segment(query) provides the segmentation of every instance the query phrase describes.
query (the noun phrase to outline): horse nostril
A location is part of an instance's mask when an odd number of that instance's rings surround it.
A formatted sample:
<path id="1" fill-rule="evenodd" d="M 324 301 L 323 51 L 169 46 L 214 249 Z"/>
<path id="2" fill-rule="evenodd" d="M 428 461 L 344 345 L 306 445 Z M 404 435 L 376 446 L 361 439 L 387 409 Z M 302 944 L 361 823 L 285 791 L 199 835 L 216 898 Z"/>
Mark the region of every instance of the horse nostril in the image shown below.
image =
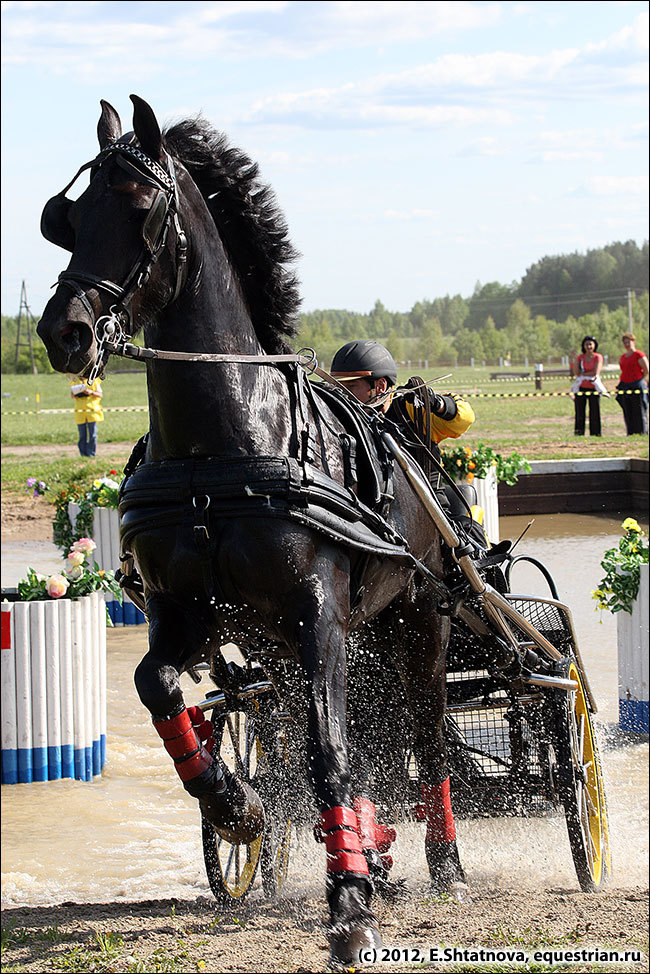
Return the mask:
<path id="1" fill-rule="evenodd" d="M 92 343 L 92 331 L 87 324 L 82 322 L 69 321 L 62 325 L 58 332 L 57 339 L 58 343 L 69 353 L 74 353 L 81 350 L 86 351 Z"/>

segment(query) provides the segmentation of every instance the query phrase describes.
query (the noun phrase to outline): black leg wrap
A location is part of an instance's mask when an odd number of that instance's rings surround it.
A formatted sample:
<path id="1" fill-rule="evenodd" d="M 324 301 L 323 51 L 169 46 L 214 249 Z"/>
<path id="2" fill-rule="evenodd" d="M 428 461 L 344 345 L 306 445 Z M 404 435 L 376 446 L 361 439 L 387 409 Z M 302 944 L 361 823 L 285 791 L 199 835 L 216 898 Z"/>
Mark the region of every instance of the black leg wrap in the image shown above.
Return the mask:
<path id="1" fill-rule="evenodd" d="M 460 860 L 455 840 L 451 842 L 433 843 L 429 841 L 425 842 L 425 852 L 434 891 L 441 893 L 448 892 L 453 885 L 466 883 L 466 878 Z"/>

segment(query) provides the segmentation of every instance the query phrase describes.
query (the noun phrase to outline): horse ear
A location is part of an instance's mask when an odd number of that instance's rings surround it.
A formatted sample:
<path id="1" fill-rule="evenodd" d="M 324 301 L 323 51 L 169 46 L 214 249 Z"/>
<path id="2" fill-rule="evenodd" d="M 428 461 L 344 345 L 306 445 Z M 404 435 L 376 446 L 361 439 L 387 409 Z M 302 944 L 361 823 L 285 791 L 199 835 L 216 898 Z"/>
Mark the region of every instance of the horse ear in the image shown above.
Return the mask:
<path id="1" fill-rule="evenodd" d="M 102 113 L 97 126 L 97 133 L 100 146 L 102 150 L 111 143 L 118 140 L 122 134 L 122 128 L 121 121 L 117 112 L 108 102 L 101 99 Z"/>
<path id="2" fill-rule="evenodd" d="M 151 158 L 159 161 L 162 156 L 162 137 L 159 125 L 155 115 L 149 104 L 135 94 L 130 96 L 134 106 L 133 125 L 134 131 L 143 150 Z"/>

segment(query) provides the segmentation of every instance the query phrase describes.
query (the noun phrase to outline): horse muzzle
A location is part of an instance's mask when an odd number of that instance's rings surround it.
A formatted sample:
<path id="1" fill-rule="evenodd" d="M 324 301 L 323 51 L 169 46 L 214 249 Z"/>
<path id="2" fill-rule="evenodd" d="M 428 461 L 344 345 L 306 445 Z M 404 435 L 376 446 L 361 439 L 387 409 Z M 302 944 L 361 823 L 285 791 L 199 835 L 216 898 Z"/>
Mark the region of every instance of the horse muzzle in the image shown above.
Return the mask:
<path id="1" fill-rule="evenodd" d="M 50 300 L 37 327 L 37 333 L 45 345 L 50 362 L 55 371 L 83 376 L 89 372 L 96 360 L 97 350 L 92 320 L 82 303 L 75 297 L 63 296 L 57 293 Z"/>

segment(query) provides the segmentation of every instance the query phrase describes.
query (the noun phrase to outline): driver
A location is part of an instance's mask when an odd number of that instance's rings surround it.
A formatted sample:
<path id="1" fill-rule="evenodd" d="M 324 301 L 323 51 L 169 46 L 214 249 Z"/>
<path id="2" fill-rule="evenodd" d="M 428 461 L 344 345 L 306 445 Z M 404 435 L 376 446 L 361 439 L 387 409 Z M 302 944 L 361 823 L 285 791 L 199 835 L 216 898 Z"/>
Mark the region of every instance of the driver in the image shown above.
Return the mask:
<path id="1" fill-rule="evenodd" d="M 419 377 L 412 377 L 403 389 L 413 389 L 409 394 L 395 398 L 397 378 L 397 365 L 389 351 L 381 344 L 372 340 L 356 340 L 347 343 L 335 353 L 329 373 L 340 382 L 361 402 L 379 410 L 400 427 L 411 427 L 407 432 L 413 439 L 413 428 L 439 462 L 441 457 L 438 445 L 443 439 L 460 437 L 474 423 L 475 415 L 471 405 L 458 395 L 437 393 L 427 388 Z M 453 490 L 445 485 L 440 474 L 428 460 L 425 449 L 416 452 L 416 458 L 427 474 L 439 500 L 449 515 L 456 518 L 467 517 L 467 510 Z M 470 506 L 477 503 L 476 490 L 471 484 L 458 485 Z"/>

